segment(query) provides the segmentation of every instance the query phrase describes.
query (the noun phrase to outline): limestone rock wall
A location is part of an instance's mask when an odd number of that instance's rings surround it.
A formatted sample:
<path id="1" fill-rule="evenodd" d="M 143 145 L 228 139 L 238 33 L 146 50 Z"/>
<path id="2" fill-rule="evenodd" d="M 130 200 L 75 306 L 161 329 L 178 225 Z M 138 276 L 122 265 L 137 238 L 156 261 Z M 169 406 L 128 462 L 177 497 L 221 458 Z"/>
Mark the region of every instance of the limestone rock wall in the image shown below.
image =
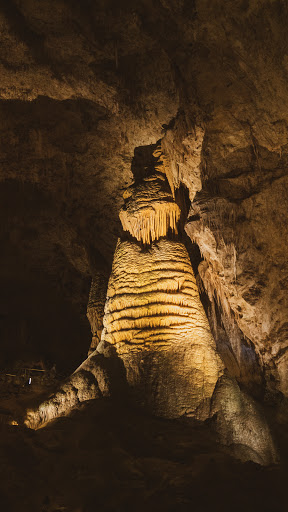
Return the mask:
<path id="1" fill-rule="evenodd" d="M 288 307 L 286 296 L 287 266 L 286 250 L 288 239 L 287 226 L 282 213 L 282 208 L 286 204 L 285 193 L 287 178 L 281 177 L 250 196 L 234 202 L 225 198 L 207 196 L 195 201 L 191 213 L 199 216 L 187 224 L 186 230 L 190 237 L 197 242 L 205 260 L 200 266 L 199 272 L 205 287 L 211 299 L 219 302 L 227 318 L 232 315 L 251 347 L 255 352 L 265 375 L 267 393 L 278 390 L 287 395 L 286 349 L 287 341 L 286 322 Z"/>

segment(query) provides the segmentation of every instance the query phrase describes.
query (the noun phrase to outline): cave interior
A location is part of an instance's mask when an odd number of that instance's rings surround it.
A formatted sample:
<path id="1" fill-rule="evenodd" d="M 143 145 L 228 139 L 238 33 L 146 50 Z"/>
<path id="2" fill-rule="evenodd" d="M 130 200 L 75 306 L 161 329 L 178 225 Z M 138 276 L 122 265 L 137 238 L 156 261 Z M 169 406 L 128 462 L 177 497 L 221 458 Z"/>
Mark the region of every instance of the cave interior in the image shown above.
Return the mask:
<path id="1" fill-rule="evenodd" d="M 288 465 L 288 193 L 288 5 L 286 0 L 153 0 L 0 0 L 0 427 L 0 509 L 14 512 L 175 511 L 192 510 L 286 512 Z"/>

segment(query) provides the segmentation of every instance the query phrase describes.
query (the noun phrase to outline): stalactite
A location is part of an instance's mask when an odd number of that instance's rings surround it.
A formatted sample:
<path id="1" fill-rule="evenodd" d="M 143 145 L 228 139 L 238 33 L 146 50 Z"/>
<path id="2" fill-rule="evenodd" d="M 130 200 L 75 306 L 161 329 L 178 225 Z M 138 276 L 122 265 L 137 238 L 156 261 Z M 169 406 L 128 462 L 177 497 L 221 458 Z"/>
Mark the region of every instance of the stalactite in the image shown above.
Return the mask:
<path id="1" fill-rule="evenodd" d="M 162 239 L 157 242 L 152 242 L 148 251 L 143 252 L 139 244 L 132 241 L 118 241 L 108 287 L 103 324 L 104 324 L 99 351 L 110 345 L 115 346 L 117 353 L 122 359 L 127 372 L 128 383 L 137 401 L 144 402 L 155 413 L 163 416 L 176 417 L 182 414 L 203 414 L 197 411 L 213 393 L 216 383 L 223 372 L 223 364 L 216 352 L 215 344 L 201 303 L 189 257 L 184 245 L 178 241 Z M 165 382 L 168 372 L 173 383 L 173 395 L 167 400 Z M 139 373 L 139 353 L 145 362 L 145 370 Z M 158 384 L 153 386 L 157 374 Z"/>
<path id="2" fill-rule="evenodd" d="M 139 211 L 134 213 L 133 216 L 128 214 L 127 210 L 121 210 L 120 214 L 120 218 L 124 230 L 130 232 L 133 237 L 142 242 L 149 245 L 152 242 L 167 235 L 169 228 L 175 234 L 177 234 L 177 223 L 180 217 L 180 211 L 177 205 L 169 202 L 159 202 L 155 205 L 146 207 L 142 207 Z"/>
<path id="3" fill-rule="evenodd" d="M 142 183 L 133 185 L 128 192 L 124 194 L 125 204 L 121 210 L 119 215 L 124 231 L 129 231 L 132 236 L 137 240 L 147 245 L 156 240 L 167 235 L 170 229 L 172 233 L 177 234 L 177 226 L 180 216 L 180 210 L 178 206 L 175 202 L 167 181 L 164 175 L 158 172 L 148 178 Z"/>

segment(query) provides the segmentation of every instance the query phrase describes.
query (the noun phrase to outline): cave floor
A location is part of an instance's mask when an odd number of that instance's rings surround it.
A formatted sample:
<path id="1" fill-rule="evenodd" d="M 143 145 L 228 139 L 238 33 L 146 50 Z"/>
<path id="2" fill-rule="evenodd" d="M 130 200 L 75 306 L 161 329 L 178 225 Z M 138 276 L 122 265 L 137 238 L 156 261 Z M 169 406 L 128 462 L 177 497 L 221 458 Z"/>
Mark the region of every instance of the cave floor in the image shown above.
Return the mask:
<path id="1" fill-rule="evenodd" d="M 211 511 L 257 511 L 268 512 L 287 511 L 286 492 L 288 471 L 286 464 L 264 468 L 252 463 L 240 463 L 228 455 L 215 441 L 208 425 L 191 424 L 183 421 L 157 419 L 108 400 L 93 401 L 93 402 L 37 431 L 1 424 L 0 449 L 0 511 L 47 512 L 144 511 Z"/>

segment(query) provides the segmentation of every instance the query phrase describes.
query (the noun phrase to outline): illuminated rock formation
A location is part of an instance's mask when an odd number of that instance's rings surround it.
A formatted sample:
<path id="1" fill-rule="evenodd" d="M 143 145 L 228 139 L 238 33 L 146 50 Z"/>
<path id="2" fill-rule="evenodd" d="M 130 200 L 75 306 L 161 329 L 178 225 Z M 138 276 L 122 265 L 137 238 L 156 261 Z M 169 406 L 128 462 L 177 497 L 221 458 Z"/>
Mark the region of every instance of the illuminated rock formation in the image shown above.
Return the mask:
<path id="1" fill-rule="evenodd" d="M 243 461 L 251 460 L 259 464 L 266 465 L 277 462 L 278 458 L 277 452 L 267 423 L 262 410 L 254 400 L 239 388 L 237 382 L 233 379 L 224 376 L 218 381 L 211 403 L 211 408 L 210 415 L 214 416 L 215 428 L 220 442 L 228 447 L 228 451 Z"/>
<path id="2" fill-rule="evenodd" d="M 73 409 L 77 407 L 81 403 L 90 400 L 103 398 L 111 396 L 123 395 L 125 392 L 125 379 L 122 367 L 117 358 L 110 353 L 102 355 L 95 350 L 75 371 L 71 376 L 62 383 L 55 393 L 53 393 L 44 401 L 38 406 L 27 410 L 25 414 L 24 422 L 26 426 L 33 429 L 37 429 L 54 419 L 58 417 L 67 415 Z"/>
<path id="3" fill-rule="evenodd" d="M 101 345 L 98 350 L 108 345 L 114 346 L 126 369 L 128 382 L 136 399 L 151 409 L 155 413 L 162 416 L 177 417 L 186 414 L 196 414 L 197 408 L 212 396 L 217 381 L 223 372 L 223 364 L 216 352 L 215 344 L 200 299 L 188 254 L 183 243 L 162 239 L 152 243 L 148 250 L 143 250 L 140 245 L 132 241 L 118 241 L 108 288 Z"/>
<path id="4" fill-rule="evenodd" d="M 276 453 L 267 424 L 253 400 L 241 392 L 236 382 L 224 374 L 224 365 L 218 354 L 200 298 L 188 253 L 183 243 L 175 239 L 180 210 L 175 202 L 165 175 L 157 172 L 129 188 L 124 195 L 125 204 L 120 213 L 123 228 L 129 235 L 118 240 L 108 286 L 101 338 L 99 342 L 102 325 L 103 288 L 99 279 L 93 280 L 87 311 L 93 335 L 93 348 L 98 346 L 57 392 L 35 409 L 27 410 L 25 424 L 32 428 L 37 428 L 54 418 L 67 413 L 81 402 L 97 398 L 125 394 L 136 404 L 159 416 L 173 418 L 188 416 L 203 420 L 215 415 L 215 426 L 220 438 L 238 458 L 264 464 L 276 461 Z"/>
<path id="5" fill-rule="evenodd" d="M 132 186 L 127 189 L 124 194 L 125 204 L 122 208 L 119 215 L 124 230 L 129 231 L 136 240 L 149 244 L 163 236 L 166 236 L 170 227 L 172 233 L 177 233 L 177 225 L 180 215 L 180 210 L 173 197 L 168 182 L 163 174 L 158 172 L 146 178 L 137 186 Z"/>

